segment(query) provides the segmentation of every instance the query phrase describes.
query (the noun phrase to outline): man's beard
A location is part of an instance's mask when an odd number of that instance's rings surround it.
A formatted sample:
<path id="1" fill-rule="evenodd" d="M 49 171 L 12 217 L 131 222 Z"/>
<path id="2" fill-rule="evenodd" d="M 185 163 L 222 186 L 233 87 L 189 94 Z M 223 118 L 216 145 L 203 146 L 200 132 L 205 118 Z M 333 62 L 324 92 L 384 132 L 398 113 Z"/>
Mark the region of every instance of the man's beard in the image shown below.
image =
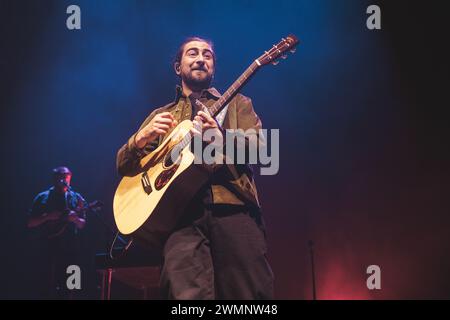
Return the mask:
<path id="1" fill-rule="evenodd" d="M 192 76 L 192 72 L 187 73 L 189 74 L 182 74 L 182 79 L 183 81 L 191 90 L 196 91 L 200 91 L 204 89 L 208 89 L 211 83 L 213 76 L 208 74 L 205 78 L 199 79 Z"/>

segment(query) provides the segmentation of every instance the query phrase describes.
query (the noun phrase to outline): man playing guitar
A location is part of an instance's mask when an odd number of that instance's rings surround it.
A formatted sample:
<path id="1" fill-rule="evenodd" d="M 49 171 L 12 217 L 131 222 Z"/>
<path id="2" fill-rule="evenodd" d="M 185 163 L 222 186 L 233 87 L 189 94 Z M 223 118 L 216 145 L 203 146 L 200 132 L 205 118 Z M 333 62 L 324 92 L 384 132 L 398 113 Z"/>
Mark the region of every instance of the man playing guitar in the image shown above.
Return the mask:
<path id="1" fill-rule="evenodd" d="M 80 249 L 79 236 L 80 230 L 84 228 L 86 224 L 86 218 L 85 214 L 88 207 L 87 203 L 81 195 L 70 188 L 72 173 L 67 167 L 58 167 L 53 170 L 53 186 L 47 190 L 38 194 L 35 198 L 29 213 L 27 226 L 34 231 L 44 246 L 46 252 L 43 252 L 42 256 L 47 257 L 49 277 L 48 282 L 49 286 L 47 294 L 50 298 L 59 298 L 64 297 L 65 287 L 66 269 L 69 265 L 79 264 Z"/>
<path id="2" fill-rule="evenodd" d="M 166 240 L 163 250 L 163 263 L 160 283 L 163 296 L 170 299 L 273 299 L 273 274 L 266 258 L 266 244 L 260 207 L 251 170 L 245 163 L 241 165 L 219 166 L 211 165 L 209 181 L 199 190 L 186 209 L 182 217 L 173 231 Z M 174 63 L 174 71 L 181 81 L 181 86 L 178 86 L 175 101 L 153 111 L 133 136 L 119 149 L 117 157 L 117 168 L 120 175 L 131 177 L 135 176 L 141 172 L 140 161 L 144 156 L 154 151 L 178 124 L 185 120 L 192 120 L 201 131 L 214 130 L 221 134 L 221 129 L 215 119 L 209 114 L 199 109 L 196 100 L 198 100 L 208 108 L 221 97 L 218 91 L 210 86 L 215 70 L 215 55 L 211 41 L 195 37 L 187 39 L 180 47 Z M 222 127 L 224 129 L 261 129 L 261 121 L 254 111 L 251 100 L 238 93 L 230 102 Z M 198 130 L 192 129 L 192 135 L 202 135 Z"/>

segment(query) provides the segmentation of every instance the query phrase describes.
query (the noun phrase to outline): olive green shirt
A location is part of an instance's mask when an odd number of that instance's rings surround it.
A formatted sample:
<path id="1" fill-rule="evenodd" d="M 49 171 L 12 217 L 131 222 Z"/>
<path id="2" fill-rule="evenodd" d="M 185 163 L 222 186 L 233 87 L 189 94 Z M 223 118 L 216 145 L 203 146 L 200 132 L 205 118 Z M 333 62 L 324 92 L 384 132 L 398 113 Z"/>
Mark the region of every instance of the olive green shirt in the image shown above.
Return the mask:
<path id="1" fill-rule="evenodd" d="M 247 164 L 227 164 L 224 160 L 224 165 L 210 165 L 211 182 L 212 202 L 216 204 L 250 205 L 259 209 L 260 205 L 251 167 Z M 132 135 L 124 145 L 119 150 L 117 156 L 117 170 L 121 176 L 133 176 L 143 171 L 140 165 L 140 160 L 159 146 L 164 139 L 171 131 L 168 132 L 164 137 L 160 137 L 142 149 L 137 148 L 135 141 L 136 134 L 150 122 L 156 114 L 163 112 L 170 112 L 179 123 L 184 120 L 193 118 L 193 109 L 189 98 L 182 94 L 181 87 L 177 86 L 177 92 L 175 101 L 153 111 L 144 121 L 136 133 Z M 229 103 L 227 112 L 222 125 L 222 129 L 255 129 L 257 133 L 262 127 L 261 121 L 254 111 L 252 104 L 251 99 L 241 94 L 237 94 Z M 201 92 L 200 101 L 209 108 L 220 97 L 220 93 L 214 88 L 210 88 Z M 252 144 L 257 143 L 264 143 L 263 137 L 257 134 L 257 139 L 245 139 L 246 149 Z"/>

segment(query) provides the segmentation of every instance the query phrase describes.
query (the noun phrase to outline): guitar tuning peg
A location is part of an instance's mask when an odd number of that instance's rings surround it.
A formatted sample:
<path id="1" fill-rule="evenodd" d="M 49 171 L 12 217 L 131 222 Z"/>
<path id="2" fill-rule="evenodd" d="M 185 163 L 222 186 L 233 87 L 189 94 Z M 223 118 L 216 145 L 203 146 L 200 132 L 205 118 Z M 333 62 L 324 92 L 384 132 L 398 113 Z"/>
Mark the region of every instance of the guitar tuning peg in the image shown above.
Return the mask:
<path id="1" fill-rule="evenodd" d="M 286 53 L 285 55 L 284 53 L 281 57 L 282 59 L 286 59 L 287 57 Z"/>
<path id="2" fill-rule="evenodd" d="M 273 64 L 274 66 L 278 64 L 279 62 L 280 61 L 276 60 L 272 62 L 272 66 Z"/>
<path id="3" fill-rule="evenodd" d="M 296 52 L 296 48 L 294 48 L 290 50 L 291 53 L 295 53 Z"/>

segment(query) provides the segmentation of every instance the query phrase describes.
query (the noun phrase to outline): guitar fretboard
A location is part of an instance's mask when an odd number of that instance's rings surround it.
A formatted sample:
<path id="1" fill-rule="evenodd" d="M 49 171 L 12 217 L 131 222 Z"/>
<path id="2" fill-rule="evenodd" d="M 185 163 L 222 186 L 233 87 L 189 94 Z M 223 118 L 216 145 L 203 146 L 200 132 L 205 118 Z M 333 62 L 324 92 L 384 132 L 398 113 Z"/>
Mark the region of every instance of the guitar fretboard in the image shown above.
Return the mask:
<path id="1" fill-rule="evenodd" d="M 213 104 L 210 108 L 210 114 L 214 117 L 224 108 L 237 93 L 244 84 L 246 83 L 259 67 L 255 60 L 244 72 L 228 89 L 221 97 L 220 99 Z"/>

